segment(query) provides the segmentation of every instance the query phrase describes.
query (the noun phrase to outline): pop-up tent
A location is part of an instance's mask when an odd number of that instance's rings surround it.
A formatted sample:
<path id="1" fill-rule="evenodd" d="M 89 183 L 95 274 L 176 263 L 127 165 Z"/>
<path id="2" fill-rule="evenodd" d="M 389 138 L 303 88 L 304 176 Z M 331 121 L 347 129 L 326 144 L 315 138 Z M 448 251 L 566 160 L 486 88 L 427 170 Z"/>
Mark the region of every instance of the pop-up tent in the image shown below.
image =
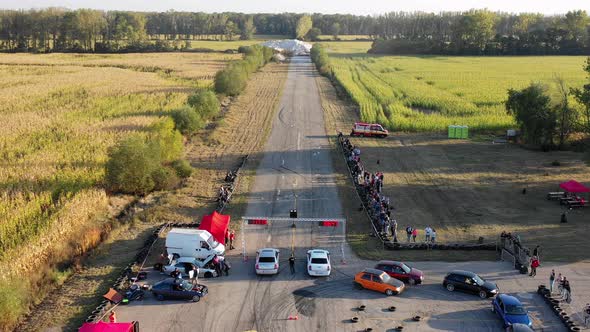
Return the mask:
<path id="1" fill-rule="evenodd" d="M 96 323 L 85 323 L 79 328 L 79 332 L 134 332 L 139 331 L 139 327 L 137 322 L 113 323 L 109 323 L 100 321 Z"/>
<path id="2" fill-rule="evenodd" d="M 588 193 L 590 192 L 590 188 L 589 188 L 578 182 L 574 180 L 571 180 L 560 184 L 559 186 L 564 190 L 571 193 Z"/>
<path id="3" fill-rule="evenodd" d="M 212 234 L 215 240 L 225 245 L 225 237 L 230 221 L 230 216 L 220 214 L 215 210 L 211 215 L 207 215 L 203 216 L 200 224 L 199 229 L 207 231 Z"/>

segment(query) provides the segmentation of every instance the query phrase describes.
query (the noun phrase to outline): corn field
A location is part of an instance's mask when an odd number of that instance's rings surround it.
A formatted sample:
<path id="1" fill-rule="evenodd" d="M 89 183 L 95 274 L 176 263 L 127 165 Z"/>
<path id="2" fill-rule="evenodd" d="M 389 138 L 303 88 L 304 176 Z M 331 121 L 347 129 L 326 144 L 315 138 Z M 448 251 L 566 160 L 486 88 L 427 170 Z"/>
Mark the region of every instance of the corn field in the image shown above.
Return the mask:
<path id="1" fill-rule="evenodd" d="M 585 80 L 582 68 L 586 57 L 396 57 L 392 56 L 382 57 L 361 56 L 357 57 L 345 57 L 331 56 L 331 63 L 334 76 L 344 88 L 350 97 L 359 107 L 362 120 L 368 122 L 377 122 L 385 125 L 390 129 L 406 131 L 444 131 L 450 125 L 466 125 L 477 131 L 495 131 L 515 126 L 514 119 L 506 113 L 504 104 L 509 88 L 522 88 L 534 81 L 546 83 L 550 88 L 554 87 L 556 75 L 563 78 L 570 87 L 582 86 Z"/>
<path id="2" fill-rule="evenodd" d="M 124 137 L 133 133 L 142 133 L 146 127 L 168 112 L 185 104 L 188 96 L 198 86 L 210 86 L 216 72 L 230 60 L 237 59 L 239 55 L 183 53 L 97 55 L 65 54 L 33 55 L 29 54 L 0 54 L 0 161 L 0 254 L 0 259 L 12 249 L 39 236 L 51 227 L 68 227 L 64 208 L 69 202 L 83 200 L 78 206 L 90 210 L 103 211 L 108 200 L 95 192 L 101 188 L 108 148 Z M 94 211 L 76 211 L 89 214 Z"/>

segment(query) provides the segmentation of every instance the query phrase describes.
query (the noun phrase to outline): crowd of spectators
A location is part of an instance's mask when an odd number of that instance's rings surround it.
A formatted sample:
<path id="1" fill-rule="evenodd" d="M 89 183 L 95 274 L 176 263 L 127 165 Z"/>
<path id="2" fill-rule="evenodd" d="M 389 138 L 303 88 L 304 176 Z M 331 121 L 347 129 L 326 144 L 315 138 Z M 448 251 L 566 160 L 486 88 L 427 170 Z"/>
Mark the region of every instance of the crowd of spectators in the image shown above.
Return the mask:
<path id="1" fill-rule="evenodd" d="M 345 138 L 340 132 L 339 139 L 342 146 L 358 192 L 362 200 L 364 206 L 370 215 L 374 228 L 380 237 L 384 239 L 391 237 L 395 243 L 397 240 L 397 221 L 391 217 L 391 213 L 394 208 L 389 197 L 382 194 L 384 176 L 382 172 L 368 172 L 361 161 L 361 153 L 360 149 L 352 144 L 348 138 Z"/>

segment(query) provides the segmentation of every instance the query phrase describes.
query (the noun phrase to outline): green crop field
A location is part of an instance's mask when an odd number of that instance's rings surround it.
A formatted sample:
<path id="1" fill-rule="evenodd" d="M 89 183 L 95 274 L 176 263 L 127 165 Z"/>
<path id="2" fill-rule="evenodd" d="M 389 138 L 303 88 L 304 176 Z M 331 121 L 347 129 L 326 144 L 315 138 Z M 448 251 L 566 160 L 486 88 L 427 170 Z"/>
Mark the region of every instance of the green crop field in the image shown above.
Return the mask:
<path id="1" fill-rule="evenodd" d="M 551 92 L 555 87 L 555 79 L 558 75 L 571 87 L 584 85 L 585 77 L 582 68 L 586 57 L 455 57 L 433 56 L 373 56 L 365 55 L 349 56 L 352 46 L 346 45 L 325 44 L 331 54 L 331 62 L 336 77 L 360 109 L 361 116 L 364 121 L 381 123 L 392 129 L 407 131 L 442 131 L 452 124 L 469 126 L 472 130 L 494 131 L 514 126 L 514 119 L 506 113 L 504 104 L 509 88 L 522 88 L 533 82 L 547 83 Z"/>

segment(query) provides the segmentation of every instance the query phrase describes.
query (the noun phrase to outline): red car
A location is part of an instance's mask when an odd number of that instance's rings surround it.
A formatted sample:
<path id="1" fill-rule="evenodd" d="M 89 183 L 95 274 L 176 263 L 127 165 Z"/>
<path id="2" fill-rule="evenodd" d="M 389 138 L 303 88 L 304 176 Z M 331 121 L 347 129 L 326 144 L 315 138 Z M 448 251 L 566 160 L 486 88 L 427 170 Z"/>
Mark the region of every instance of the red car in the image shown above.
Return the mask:
<path id="1" fill-rule="evenodd" d="M 375 267 L 375 269 L 385 271 L 388 275 L 411 285 L 418 284 L 422 283 L 424 279 L 424 273 L 420 270 L 410 267 L 402 262 L 392 261 L 382 260 L 384 261 L 379 261 Z"/>

